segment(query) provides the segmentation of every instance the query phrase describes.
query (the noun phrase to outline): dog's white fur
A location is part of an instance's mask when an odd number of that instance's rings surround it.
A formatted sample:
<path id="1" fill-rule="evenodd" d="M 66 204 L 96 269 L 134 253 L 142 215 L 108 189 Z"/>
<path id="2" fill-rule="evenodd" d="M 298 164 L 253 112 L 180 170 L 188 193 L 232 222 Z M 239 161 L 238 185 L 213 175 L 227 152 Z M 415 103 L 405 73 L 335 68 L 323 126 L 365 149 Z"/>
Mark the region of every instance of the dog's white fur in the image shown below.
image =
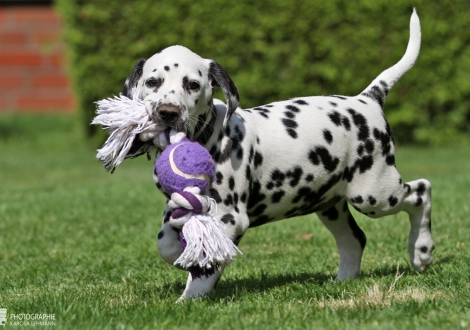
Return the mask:
<path id="1" fill-rule="evenodd" d="M 209 194 L 218 201 L 218 218 L 226 224 L 226 234 L 237 244 L 248 227 L 295 216 L 315 212 L 335 238 L 340 256 L 338 281 L 359 276 L 362 253 L 367 239 L 354 220 L 347 206 L 347 202 L 364 214 L 376 218 L 404 211 L 409 214 L 411 227 L 408 246 L 411 263 L 417 271 L 425 271 L 432 262 L 434 245 L 431 235 L 431 184 L 425 179 L 403 183 L 395 166 L 393 139 L 382 109 L 386 94 L 398 79 L 411 68 L 418 57 L 421 37 L 419 20 L 415 11 L 410 20 L 410 38 L 405 55 L 398 63 L 380 74 L 360 95 L 353 97 L 331 96 L 296 98 L 246 110 L 238 108 L 238 94 L 229 76 L 216 62 L 202 58 L 182 46 L 169 47 L 146 61 L 140 61 L 126 82 L 123 93 L 127 93 L 132 86 L 142 85 L 142 96 L 149 114 L 155 122 L 185 131 L 189 137 L 204 144 L 217 162 L 217 178 Z M 158 250 L 164 260 L 172 265 L 181 253 L 178 234 L 167 222 L 169 214 L 165 214 L 162 229 L 158 238 Z M 194 279 L 190 275 L 181 299 L 201 296 L 212 291 L 223 270 L 219 270 L 215 275 Z M 223 89 L 228 105 L 213 101 L 213 91 L 219 85 Z M 157 136 L 156 132 L 140 137 L 145 141 Z"/>

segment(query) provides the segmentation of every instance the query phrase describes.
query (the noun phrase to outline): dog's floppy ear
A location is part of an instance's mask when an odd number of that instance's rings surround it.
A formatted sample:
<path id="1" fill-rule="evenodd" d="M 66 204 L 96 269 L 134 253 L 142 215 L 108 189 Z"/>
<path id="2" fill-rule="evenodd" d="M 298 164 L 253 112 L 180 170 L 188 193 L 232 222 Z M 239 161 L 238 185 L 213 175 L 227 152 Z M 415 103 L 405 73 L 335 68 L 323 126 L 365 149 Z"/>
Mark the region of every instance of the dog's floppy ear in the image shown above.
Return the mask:
<path id="1" fill-rule="evenodd" d="M 216 84 L 212 84 L 214 87 L 217 86 L 221 87 L 225 97 L 227 104 L 227 111 L 224 119 L 223 126 L 226 126 L 230 117 L 239 105 L 239 96 L 238 91 L 234 83 L 223 67 L 215 61 L 210 60 L 209 69 L 209 75 Z"/>
<path id="2" fill-rule="evenodd" d="M 132 88 L 136 87 L 138 82 L 142 75 L 143 71 L 143 67 L 146 61 L 146 59 L 140 59 L 135 65 L 133 70 L 129 76 L 126 80 L 122 91 L 121 94 L 129 98 L 133 97 L 131 96 Z"/>

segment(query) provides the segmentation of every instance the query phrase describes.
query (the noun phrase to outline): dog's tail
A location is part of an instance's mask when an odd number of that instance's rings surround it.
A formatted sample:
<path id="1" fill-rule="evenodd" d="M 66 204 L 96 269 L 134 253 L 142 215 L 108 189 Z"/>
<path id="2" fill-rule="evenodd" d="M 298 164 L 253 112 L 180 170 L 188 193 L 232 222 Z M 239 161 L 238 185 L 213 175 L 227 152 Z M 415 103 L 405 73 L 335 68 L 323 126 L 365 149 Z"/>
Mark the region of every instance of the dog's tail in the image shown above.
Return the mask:
<path id="1" fill-rule="evenodd" d="M 374 100 L 379 103 L 382 108 L 386 97 L 389 91 L 392 87 L 400 78 L 403 75 L 413 66 L 419 54 L 421 39 L 421 32 L 419 19 L 415 9 L 413 10 L 410 21 L 410 36 L 407 48 L 405 54 L 398 63 L 384 71 L 375 79 L 372 82 L 361 94 Z"/>

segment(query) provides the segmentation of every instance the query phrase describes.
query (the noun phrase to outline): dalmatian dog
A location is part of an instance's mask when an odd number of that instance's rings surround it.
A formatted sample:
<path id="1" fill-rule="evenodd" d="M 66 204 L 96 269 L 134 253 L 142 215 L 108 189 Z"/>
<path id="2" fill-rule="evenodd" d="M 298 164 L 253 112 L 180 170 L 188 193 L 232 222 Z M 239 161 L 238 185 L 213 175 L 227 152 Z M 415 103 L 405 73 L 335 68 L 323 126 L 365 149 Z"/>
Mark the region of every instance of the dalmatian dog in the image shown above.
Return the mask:
<path id="1" fill-rule="evenodd" d="M 214 60 L 204 59 L 183 46 L 170 46 L 147 60 L 140 60 L 127 80 L 122 93 L 129 96 L 131 88 L 139 85 L 147 112 L 155 122 L 179 131 L 184 131 L 191 140 L 198 141 L 208 149 L 216 163 L 216 179 L 208 193 L 218 203 L 217 219 L 224 223 L 226 235 L 238 245 L 247 229 L 283 219 L 315 213 L 335 238 L 340 258 L 337 281 L 359 277 L 362 254 L 366 244 L 366 236 L 351 214 L 348 204 L 373 219 L 404 211 L 408 213 L 411 226 L 408 247 L 411 263 L 416 271 L 425 271 L 433 261 L 432 252 L 435 246 L 431 236 L 431 183 L 424 179 L 404 183 L 395 166 L 395 148 L 391 130 L 384 116 L 383 108 L 386 95 L 401 76 L 411 68 L 418 57 L 421 39 L 419 18 L 414 10 L 410 22 L 410 38 L 404 55 L 399 62 L 383 72 L 360 94 L 352 97 L 339 95 L 299 97 L 246 109 L 240 109 L 237 88 L 225 70 Z M 158 250 L 164 260 L 172 265 L 181 253 L 178 231 L 169 225 L 170 210 L 166 207 L 161 230 L 158 235 Z M 213 290 L 223 271 L 219 268 L 213 275 L 193 278 L 190 274 L 181 299 L 203 296 Z M 142 134 L 137 144 L 152 143 L 159 132 Z M 227 105 L 213 99 L 214 90 L 221 86 Z M 155 174 L 156 186 L 161 187 Z"/>

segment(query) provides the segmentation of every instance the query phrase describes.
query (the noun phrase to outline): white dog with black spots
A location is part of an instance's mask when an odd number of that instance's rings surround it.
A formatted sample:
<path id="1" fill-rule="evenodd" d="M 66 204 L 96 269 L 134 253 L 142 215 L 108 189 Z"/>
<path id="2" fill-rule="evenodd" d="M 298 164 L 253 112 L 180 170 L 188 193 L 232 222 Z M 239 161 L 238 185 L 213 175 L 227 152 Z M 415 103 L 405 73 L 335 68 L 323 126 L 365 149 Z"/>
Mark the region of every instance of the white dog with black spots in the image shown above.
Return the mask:
<path id="1" fill-rule="evenodd" d="M 399 62 L 383 72 L 360 94 L 352 97 L 340 95 L 300 97 L 247 109 L 240 108 L 237 88 L 225 70 L 215 61 L 201 57 L 182 46 L 170 46 L 147 60 L 140 60 L 126 81 L 122 94 L 130 97 L 132 87 L 139 86 L 148 113 L 158 126 L 185 132 L 190 139 L 199 142 L 208 149 L 216 163 L 216 179 L 208 193 L 218 204 L 217 219 L 224 223 L 226 235 L 238 244 L 248 228 L 283 219 L 315 213 L 335 238 L 340 257 L 337 281 L 359 277 L 362 254 L 366 244 L 366 236 L 354 219 L 348 207 L 348 203 L 362 213 L 374 219 L 404 211 L 408 213 L 411 226 L 408 247 L 411 262 L 416 271 L 424 271 L 432 264 L 434 244 L 431 235 L 431 183 L 424 179 L 404 183 L 395 166 L 395 149 L 391 130 L 384 116 L 383 108 L 386 95 L 401 76 L 413 66 L 419 54 L 421 36 L 419 18 L 414 10 L 410 22 L 410 38 L 405 54 Z M 164 260 L 172 265 L 181 253 L 178 231 L 168 223 L 170 213 L 167 205 L 158 239 L 158 250 Z M 190 274 L 181 299 L 198 297 L 212 292 L 223 271 L 221 267 L 213 274 L 195 278 Z M 158 143 L 159 131 L 142 133 L 132 150 L 137 150 L 145 143 Z M 213 99 L 214 90 L 217 86 L 222 88 L 227 104 Z M 158 177 L 154 175 L 155 182 L 159 188 Z"/>

